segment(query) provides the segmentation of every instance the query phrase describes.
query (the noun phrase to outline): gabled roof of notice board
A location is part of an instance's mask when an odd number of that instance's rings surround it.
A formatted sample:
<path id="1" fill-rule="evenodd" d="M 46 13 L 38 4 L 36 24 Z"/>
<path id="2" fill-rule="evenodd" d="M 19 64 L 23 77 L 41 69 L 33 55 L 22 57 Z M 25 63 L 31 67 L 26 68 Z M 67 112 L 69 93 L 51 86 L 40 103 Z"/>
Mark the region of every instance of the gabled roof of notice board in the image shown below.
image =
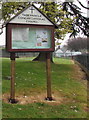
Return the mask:
<path id="1" fill-rule="evenodd" d="M 33 24 L 36 25 L 34 24 L 38 25 L 36 24 L 41 25 L 52 25 L 56 28 L 58 28 L 58 26 L 53 22 L 43 13 L 34 5 L 32 4 L 33 5 L 29 5 L 29 6 L 25 8 L 21 11 L 18 13 L 8 21 L 4 24 L 10 23 L 25 24 Z"/>

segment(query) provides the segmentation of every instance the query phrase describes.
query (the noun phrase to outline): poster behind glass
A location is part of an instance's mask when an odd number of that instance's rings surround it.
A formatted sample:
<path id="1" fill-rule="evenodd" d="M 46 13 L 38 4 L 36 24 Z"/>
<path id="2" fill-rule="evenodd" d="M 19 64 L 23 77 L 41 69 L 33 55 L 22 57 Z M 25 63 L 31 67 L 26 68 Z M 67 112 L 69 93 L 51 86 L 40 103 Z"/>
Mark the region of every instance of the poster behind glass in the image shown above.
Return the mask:
<path id="1" fill-rule="evenodd" d="M 32 27 L 28 28 L 14 27 L 16 28 L 12 28 L 12 49 L 43 49 L 41 48 L 46 49 L 51 48 L 51 30 L 47 28 L 34 28 Z"/>

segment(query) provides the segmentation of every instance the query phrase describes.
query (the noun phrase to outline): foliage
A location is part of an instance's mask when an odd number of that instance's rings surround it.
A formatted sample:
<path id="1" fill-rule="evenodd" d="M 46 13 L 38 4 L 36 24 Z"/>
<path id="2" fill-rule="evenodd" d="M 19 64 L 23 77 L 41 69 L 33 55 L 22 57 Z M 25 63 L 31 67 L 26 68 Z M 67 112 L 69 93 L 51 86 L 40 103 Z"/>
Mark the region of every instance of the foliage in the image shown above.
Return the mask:
<path id="1" fill-rule="evenodd" d="M 70 33 L 72 32 L 71 36 L 76 36 L 82 29 L 83 34 L 89 37 L 89 29 L 88 31 L 89 25 L 89 18 L 83 16 L 81 12 L 81 9 L 76 5 L 72 2 L 63 2 L 61 5 L 59 2 L 59 6 L 56 2 L 45 2 L 47 3 L 43 2 L 42 3 L 40 2 L 34 2 L 40 4 L 41 4 L 41 5 L 40 9 L 54 22 L 59 25 L 59 30 L 56 30 L 56 38 L 62 38 L 63 40 L 63 36 L 64 37 L 66 33 L 70 32 Z M 7 3 L 3 3 L 2 15 L 5 21 L 6 20 L 10 18 L 12 14 L 16 14 L 19 10 L 21 10 L 29 4 L 30 4 L 29 2 L 25 3 L 27 2 L 20 3 L 22 2 L 5 2 Z M 79 0 L 78 1 L 82 7 L 87 8 L 85 9 L 89 9 L 87 7 L 83 6 Z"/>
<path id="2" fill-rule="evenodd" d="M 23 2 L 6 2 L 2 4 L 2 17 L 5 21 L 9 20 L 12 16 L 16 14 L 27 6 L 29 3 Z"/>
<path id="3" fill-rule="evenodd" d="M 81 31 L 82 31 L 85 36 L 89 37 L 89 18 L 83 16 L 81 12 L 81 9 L 76 5 L 72 3 L 74 2 L 64 2 L 62 6 L 63 6 L 63 10 L 67 12 L 69 14 L 66 14 L 67 19 L 68 18 L 73 17 L 77 18 L 73 21 L 72 25 L 72 29 L 73 31 L 71 35 L 72 37 L 72 35 L 75 36 Z M 80 1 L 79 3 L 81 3 Z M 84 7 L 83 5 L 82 7 Z"/>
<path id="4" fill-rule="evenodd" d="M 72 38 L 68 40 L 68 49 L 74 51 L 72 50 L 77 51 L 82 51 L 80 52 L 89 50 L 89 38 L 86 38 L 78 37 L 76 38 Z"/>
<path id="5" fill-rule="evenodd" d="M 29 103 L 30 101 L 31 96 L 34 96 L 35 99 L 37 95 L 43 95 L 45 92 L 45 96 L 40 98 L 40 103 L 39 101 L 31 103 L 25 104 L 13 104 L 4 103 L 3 101 L 3 108 L 2 112 L 3 114 L 3 118 L 9 118 L 7 119 L 14 118 L 60 118 L 86 118 L 87 113 L 86 113 L 85 109 L 87 104 L 87 90 L 86 80 L 83 81 L 82 78 L 83 78 L 81 72 L 76 69 L 76 65 L 74 65 L 72 61 L 67 59 L 60 59 L 56 58 L 54 59 L 55 63 L 56 64 L 51 64 L 52 66 L 52 71 L 51 69 L 52 77 L 52 94 L 56 101 L 58 98 L 58 101 L 44 102 L 46 100 L 44 100 L 46 96 L 46 78 L 45 63 L 41 62 L 31 62 L 32 58 L 23 58 L 17 58 L 16 63 L 16 77 L 15 81 L 16 95 L 18 99 L 21 95 L 24 101 L 24 95 L 28 97 L 27 98 L 29 97 Z M 7 95 L 7 99 L 9 97 L 10 87 L 10 80 L 7 79 L 6 76 L 10 76 L 10 60 L 7 58 L 3 58 L 2 63 L 3 68 L 2 69 L 2 83 L 3 81 L 2 91 L 4 95 Z M 30 59 L 30 63 L 29 60 L 29 59 Z"/>
<path id="6" fill-rule="evenodd" d="M 1 10 L 2 6 L 1 1 L 0 3 L 0 21 L 2 18 L 2 8 Z"/>
<path id="7" fill-rule="evenodd" d="M 64 38 L 67 33 L 71 33 L 72 31 L 72 25 L 71 25 L 74 19 L 75 18 L 71 19 L 73 18 L 66 18 L 65 15 L 66 14 L 68 13 L 64 11 L 63 12 L 61 4 L 57 4 L 56 2 L 49 2 L 45 3 L 41 3 L 41 4 L 40 8 L 42 12 L 46 14 L 55 24 L 58 24 L 56 25 L 60 28 L 56 30 L 55 33 L 55 37 L 58 39 L 64 39 Z"/>
<path id="8" fill-rule="evenodd" d="M 58 28 L 55 32 L 55 36 L 57 39 L 61 38 L 59 39 L 63 39 L 66 33 L 72 32 L 71 27 L 72 27 L 71 25 L 73 21 L 73 19 L 69 18 L 65 18 L 65 13 L 62 9 L 61 5 L 56 4 L 58 3 L 52 2 L 43 2 L 38 4 L 40 4 L 40 10 L 50 18 L 54 23 L 58 25 L 59 29 Z M 16 2 L 5 2 L 7 3 L 3 3 L 2 10 L 3 11 L 2 14 L 3 18 L 5 21 L 11 18 L 11 16 L 16 14 L 16 13 L 20 11 L 28 5 L 31 3 L 28 3 L 24 2 L 26 3 Z"/>

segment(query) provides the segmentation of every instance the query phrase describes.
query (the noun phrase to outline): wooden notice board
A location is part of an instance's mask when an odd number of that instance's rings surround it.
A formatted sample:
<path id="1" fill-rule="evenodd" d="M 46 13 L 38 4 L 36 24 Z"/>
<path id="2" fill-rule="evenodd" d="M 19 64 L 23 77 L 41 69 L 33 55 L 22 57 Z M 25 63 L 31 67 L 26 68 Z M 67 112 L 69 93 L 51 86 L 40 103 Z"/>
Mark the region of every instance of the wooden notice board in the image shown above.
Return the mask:
<path id="1" fill-rule="evenodd" d="M 12 103 L 16 103 L 15 96 L 15 57 L 16 59 L 15 53 L 18 52 L 38 52 L 45 51 L 46 53 L 46 62 L 47 80 L 47 100 L 52 100 L 51 89 L 51 84 L 50 67 L 50 52 L 53 52 L 55 49 L 54 31 L 55 28 L 58 28 L 50 19 L 41 12 L 38 8 L 33 5 L 29 5 L 29 6 L 16 15 L 7 22 L 6 23 L 6 49 L 9 53 L 10 51 L 11 67 L 11 87 L 10 100 L 8 100 Z"/>
<path id="2" fill-rule="evenodd" d="M 54 51 L 55 49 L 54 31 L 54 29 L 58 27 L 46 16 L 37 8 L 33 5 L 32 5 L 30 6 L 29 6 L 19 13 L 6 23 L 6 47 L 7 51 L 12 52 L 21 52 L 36 51 L 34 52 L 39 51 L 39 52 L 42 51 Z"/>

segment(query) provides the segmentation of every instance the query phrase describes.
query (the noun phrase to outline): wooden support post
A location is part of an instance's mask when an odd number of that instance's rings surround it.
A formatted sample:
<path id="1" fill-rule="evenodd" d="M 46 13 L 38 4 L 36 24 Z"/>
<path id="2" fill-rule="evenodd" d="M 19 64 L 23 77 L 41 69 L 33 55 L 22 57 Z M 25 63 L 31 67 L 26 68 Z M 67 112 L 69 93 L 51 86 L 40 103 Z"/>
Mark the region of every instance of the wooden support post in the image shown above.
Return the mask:
<path id="1" fill-rule="evenodd" d="M 47 96 L 46 100 L 47 100 L 51 101 L 52 99 L 51 86 L 51 69 L 50 56 L 50 52 L 47 52 L 46 55 L 46 64 L 47 78 Z"/>
<path id="2" fill-rule="evenodd" d="M 15 98 L 15 53 L 10 53 L 11 65 L 11 85 L 10 98 L 10 102 L 12 103 L 16 103 Z"/>

